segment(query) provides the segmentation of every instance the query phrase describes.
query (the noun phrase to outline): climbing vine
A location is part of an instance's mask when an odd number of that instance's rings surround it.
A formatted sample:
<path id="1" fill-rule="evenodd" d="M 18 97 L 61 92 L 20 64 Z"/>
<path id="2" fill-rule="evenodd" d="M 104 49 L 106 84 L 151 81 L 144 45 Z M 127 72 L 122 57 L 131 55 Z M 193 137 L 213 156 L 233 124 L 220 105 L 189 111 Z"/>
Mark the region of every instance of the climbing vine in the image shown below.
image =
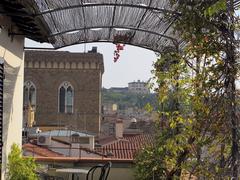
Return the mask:
<path id="1" fill-rule="evenodd" d="M 235 49 L 237 44 L 234 40 L 233 31 L 233 18 L 232 14 L 231 3 L 227 4 L 226 1 L 182 1 L 180 4 L 173 0 L 171 2 L 181 14 L 174 24 L 175 30 L 186 44 L 184 50 L 168 49 L 161 53 L 160 57 L 154 65 L 154 72 L 158 88 L 154 89 L 158 93 L 160 106 L 159 113 L 159 119 L 156 124 L 156 133 L 154 146 L 147 147 L 136 157 L 136 175 L 138 179 L 151 179 L 152 177 L 166 179 L 180 178 L 181 176 L 185 176 L 189 178 L 195 176 L 199 178 L 217 178 L 238 177 L 238 148 L 239 136 L 237 130 L 238 128 L 236 112 L 236 96 L 235 81 L 237 72 L 237 68 Z"/>

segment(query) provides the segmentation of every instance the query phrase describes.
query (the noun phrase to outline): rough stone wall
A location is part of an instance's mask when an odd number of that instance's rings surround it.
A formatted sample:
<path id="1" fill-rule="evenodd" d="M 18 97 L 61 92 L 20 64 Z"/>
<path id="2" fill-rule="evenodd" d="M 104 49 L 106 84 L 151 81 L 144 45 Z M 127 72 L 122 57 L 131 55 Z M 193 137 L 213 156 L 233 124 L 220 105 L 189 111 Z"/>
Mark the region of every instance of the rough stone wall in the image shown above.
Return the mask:
<path id="1" fill-rule="evenodd" d="M 86 130 L 98 134 L 100 130 L 100 113 L 101 97 L 100 95 L 101 91 L 102 79 L 101 77 L 104 70 L 103 65 L 103 58 L 101 54 L 95 53 L 74 53 L 54 51 L 26 51 L 25 60 L 25 77 L 24 81 L 32 81 L 36 87 L 36 112 L 35 116 L 36 126 L 62 126 L 77 130 Z M 74 91 L 73 113 L 69 114 L 61 113 L 58 112 L 58 94 L 59 86 L 65 81 L 70 82 L 73 87 Z"/>

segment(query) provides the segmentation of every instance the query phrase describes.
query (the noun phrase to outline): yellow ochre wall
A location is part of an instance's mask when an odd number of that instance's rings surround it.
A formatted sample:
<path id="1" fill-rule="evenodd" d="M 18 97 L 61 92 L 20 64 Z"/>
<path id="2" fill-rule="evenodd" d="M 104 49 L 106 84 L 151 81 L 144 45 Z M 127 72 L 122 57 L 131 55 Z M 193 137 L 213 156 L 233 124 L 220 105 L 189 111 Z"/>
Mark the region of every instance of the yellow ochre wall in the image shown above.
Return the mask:
<path id="1" fill-rule="evenodd" d="M 11 21 L 8 17 L 0 16 L 0 57 L 4 59 L 4 70 L 5 72 L 3 100 L 3 146 L 2 173 L 1 175 L 2 179 L 6 179 L 6 169 L 7 157 L 10 151 L 12 144 L 15 143 L 21 146 L 22 138 L 22 122 L 23 100 L 23 83 L 24 63 L 23 59 L 24 59 L 24 36 L 8 36 L 8 29 L 10 29 Z"/>

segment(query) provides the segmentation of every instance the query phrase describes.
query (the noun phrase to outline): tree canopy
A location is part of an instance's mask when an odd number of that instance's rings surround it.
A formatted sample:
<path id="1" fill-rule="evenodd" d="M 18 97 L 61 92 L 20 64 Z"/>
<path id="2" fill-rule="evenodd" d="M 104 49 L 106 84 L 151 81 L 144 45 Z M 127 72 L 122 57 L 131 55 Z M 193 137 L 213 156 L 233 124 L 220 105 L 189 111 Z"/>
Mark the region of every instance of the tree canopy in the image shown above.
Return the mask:
<path id="1" fill-rule="evenodd" d="M 141 109 L 143 109 L 148 103 L 152 105 L 154 109 L 157 109 L 157 105 L 158 103 L 156 99 L 156 94 L 140 94 L 128 92 L 115 92 L 108 90 L 109 91 L 105 90 L 102 91 L 103 103 L 114 103 L 118 105 L 120 111 L 131 107 L 135 107 Z"/>
<path id="2" fill-rule="evenodd" d="M 159 109 L 159 120 L 156 126 L 157 132 L 154 146 L 146 147 L 143 151 L 139 153 L 136 159 L 136 175 L 138 179 L 151 179 L 152 177 L 169 179 L 178 178 L 182 176 L 205 178 L 217 178 L 238 177 L 238 147 L 239 141 L 236 97 L 236 92 L 235 81 L 237 77 L 238 67 L 236 50 L 237 44 L 234 35 L 235 26 L 238 20 L 234 17 L 233 1 L 218 0 L 200 1 L 179 1 L 171 0 L 173 6 L 177 7 L 181 15 L 174 24 L 174 28 L 179 37 L 183 39 L 185 43 L 185 49 L 177 51 L 170 48 L 165 50 L 154 65 L 155 78 L 158 85 L 156 89 L 159 101 L 163 106 L 171 100 L 174 104 L 170 109 L 162 108 Z"/>

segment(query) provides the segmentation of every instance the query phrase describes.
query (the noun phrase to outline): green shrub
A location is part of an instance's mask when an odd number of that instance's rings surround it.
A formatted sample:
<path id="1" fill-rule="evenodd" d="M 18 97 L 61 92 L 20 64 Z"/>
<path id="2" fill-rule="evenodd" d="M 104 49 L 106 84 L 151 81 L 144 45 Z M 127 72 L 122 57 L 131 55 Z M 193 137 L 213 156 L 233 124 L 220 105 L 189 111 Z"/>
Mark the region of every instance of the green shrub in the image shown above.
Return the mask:
<path id="1" fill-rule="evenodd" d="M 32 157 L 22 157 L 22 153 L 18 145 L 14 144 L 13 144 L 11 148 L 11 151 L 9 155 L 8 156 L 8 161 L 7 168 L 8 172 L 7 179 L 10 180 L 37 180 L 38 178 L 36 174 L 37 165 Z"/>

